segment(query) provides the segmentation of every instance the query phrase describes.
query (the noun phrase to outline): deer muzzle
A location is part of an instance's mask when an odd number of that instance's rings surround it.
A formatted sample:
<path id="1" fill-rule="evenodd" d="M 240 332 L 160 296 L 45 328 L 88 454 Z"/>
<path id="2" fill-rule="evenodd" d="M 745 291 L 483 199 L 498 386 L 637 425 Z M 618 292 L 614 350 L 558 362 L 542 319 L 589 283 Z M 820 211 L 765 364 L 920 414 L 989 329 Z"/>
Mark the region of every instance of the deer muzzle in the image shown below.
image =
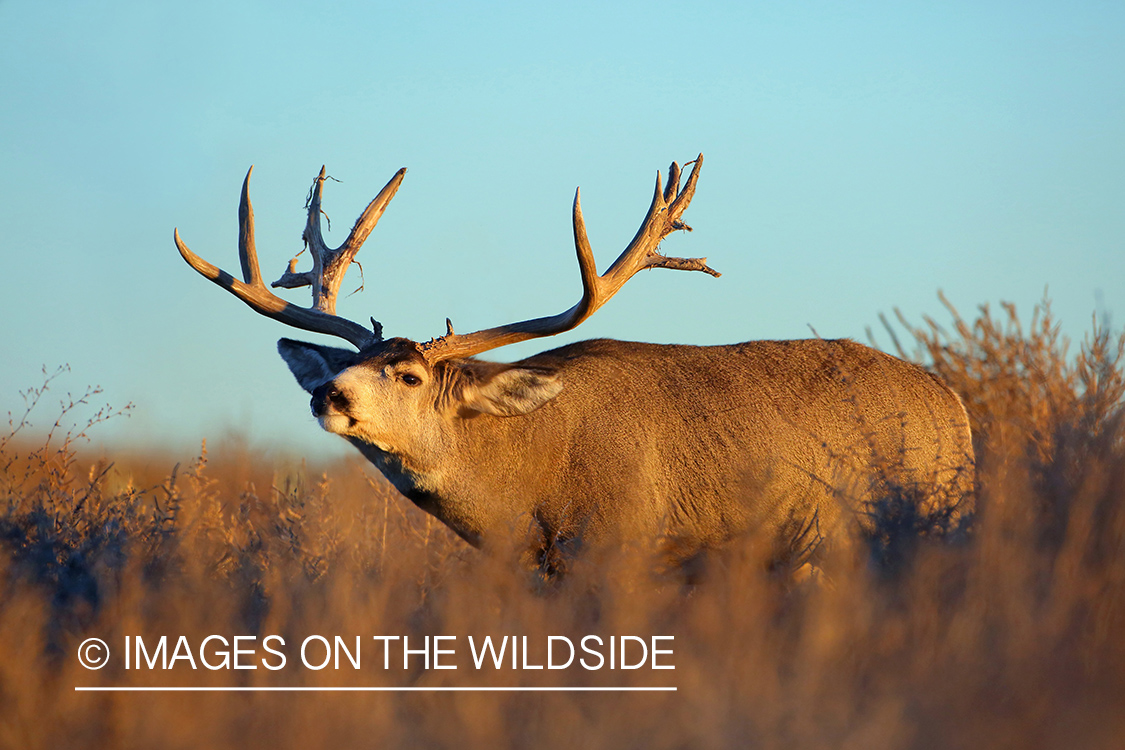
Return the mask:
<path id="1" fill-rule="evenodd" d="M 312 396 L 310 404 L 313 415 L 319 419 L 332 413 L 346 413 L 349 405 L 348 397 L 330 380 L 314 390 Z"/>

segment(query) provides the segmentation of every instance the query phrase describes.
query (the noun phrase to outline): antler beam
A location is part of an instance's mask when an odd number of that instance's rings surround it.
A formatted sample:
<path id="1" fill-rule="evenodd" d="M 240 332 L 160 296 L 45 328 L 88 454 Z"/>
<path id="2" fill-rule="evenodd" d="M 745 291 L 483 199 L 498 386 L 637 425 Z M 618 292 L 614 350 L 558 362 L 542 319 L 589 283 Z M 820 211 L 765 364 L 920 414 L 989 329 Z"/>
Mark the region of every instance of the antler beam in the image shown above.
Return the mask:
<path id="1" fill-rule="evenodd" d="M 573 329 L 587 319 L 612 297 L 638 271 L 648 268 L 667 268 L 675 270 L 701 271 L 717 278 L 720 274 L 706 265 L 706 258 L 677 258 L 665 256 L 658 252 L 659 243 L 674 230 L 692 230 L 681 218 L 694 195 L 703 159 L 702 153 L 691 163 L 692 169 L 682 190 L 680 186 L 681 169 L 674 161 L 670 167 L 667 186 L 663 187 L 659 171 L 651 206 L 633 239 L 605 274 L 598 275 L 580 206 L 580 191 L 576 191 L 572 216 L 575 245 L 583 287 L 582 299 L 568 310 L 558 315 L 519 322 L 467 334 L 453 334 L 451 325 L 446 335 L 418 345 L 420 352 L 432 363 L 457 357 L 465 357 L 517 342 L 553 335 Z"/>
<path id="2" fill-rule="evenodd" d="M 288 270 L 271 286 L 291 288 L 310 285 L 313 292 L 313 305 L 307 309 L 294 305 L 271 293 L 262 280 L 255 246 L 253 211 L 249 196 L 249 181 L 254 167 L 250 167 L 243 184 L 239 209 L 239 255 L 243 280 L 239 280 L 193 253 L 180 238 L 177 229 L 174 233 L 175 244 L 184 260 L 201 275 L 222 287 L 259 313 L 294 327 L 345 339 L 359 349 L 381 339 L 381 326 L 372 319 L 373 330 L 335 314 L 336 297 L 346 270 L 373 229 L 401 183 L 406 170 L 400 169 L 362 213 L 345 242 L 333 251 L 325 245 L 320 227 L 321 199 L 326 174 L 323 167 L 312 189 L 304 237 L 313 260 L 313 270 L 301 273 L 295 272 L 296 258 L 291 261 Z"/>

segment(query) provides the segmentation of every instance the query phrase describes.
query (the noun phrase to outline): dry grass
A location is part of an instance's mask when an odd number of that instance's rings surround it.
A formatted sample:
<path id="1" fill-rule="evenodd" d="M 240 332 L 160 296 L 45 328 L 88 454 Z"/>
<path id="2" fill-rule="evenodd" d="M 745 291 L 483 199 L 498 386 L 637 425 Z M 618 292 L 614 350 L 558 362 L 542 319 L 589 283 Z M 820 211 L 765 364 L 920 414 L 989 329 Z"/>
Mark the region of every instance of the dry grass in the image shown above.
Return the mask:
<path id="1" fill-rule="evenodd" d="M 765 572 L 750 539 L 717 556 L 695 587 L 650 573 L 643 555 L 624 550 L 616 560 L 578 559 L 563 582 L 547 586 L 498 557 L 469 550 L 441 526 L 397 497 L 358 460 L 326 468 L 265 456 L 232 442 L 169 472 L 167 458 L 119 455 L 110 461 L 78 451 L 86 428 L 57 429 L 48 442 L 22 443 L 23 429 L 0 445 L 0 747 L 410 747 L 1117 748 L 1125 746 L 1125 514 L 1124 340 L 1096 326 L 1079 353 L 1070 357 L 1045 304 L 1024 330 L 1012 309 L 998 321 L 985 308 L 971 324 L 955 314 L 950 334 L 934 323 L 907 329 L 917 353 L 964 396 L 978 433 L 979 499 L 971 534 L 944 541 L 920 533 L 903 498 L 887 498 L 896 515 L 866 552 L 835 560 L 831 582 L 796 584 Z M 89 635 L 120 645 L 125 635 L 274 635 L 294 645 L 310 633 L 366 638 L 363 670 L 193 671 L 181 664 L 171 671 L 125 670 L 118 659 L 97 673 L 82 669 L 73 655 Z M 551 635 L 675 635 L 674 671 L 473 670 L 464 643 L 467 636 L 525 635 L 540 645 Z M 154 685 L 676 685 L 676 693 L 147 693 L 75 694 L 74 685 Z M 372 634 L 458 636 L 458 671 L 382 669 L 381 652 L 367 651 Z"/>

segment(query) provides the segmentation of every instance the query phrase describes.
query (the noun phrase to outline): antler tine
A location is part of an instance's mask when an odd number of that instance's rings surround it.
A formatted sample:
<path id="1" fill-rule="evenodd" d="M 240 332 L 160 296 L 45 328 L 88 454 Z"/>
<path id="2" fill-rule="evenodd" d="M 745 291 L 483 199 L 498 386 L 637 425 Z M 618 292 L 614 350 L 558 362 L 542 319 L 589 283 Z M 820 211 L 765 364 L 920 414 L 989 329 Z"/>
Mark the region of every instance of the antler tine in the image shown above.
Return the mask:
<path id="1" fill-rule="evenodd" d="M 358 349 L 381 339 L 381 326 L 372 319 L 373 330 L 367 330 L 364 326 L 334 314 L 334 299 L 342 274 L 326 297 L 331 303 L 328 310 L 315 305 L 309 309 L 296 306 L 274 295 L 262 280 L 255 246 L 253 209 L 249 196 L 249 182 L 253 166 L 244 179 L 239 208 L 239 254 L 243 282 L 193 253 L 180 238 L 177 228 L 174 232 L 175 243 L 183 259 L 201 275 L 230 292 L 258 313 L 300 329 L 339 337 L 351 343 Z M 344 270 L 376 222 L 400 183 L 405 170 L 400 170 L 388 185 L 365 210 L 352 234 L 356 236 L 363 223 L 362 238 L 355 242 L 353 249 L 345 243 L 350 253 L 346 263 L 333 261 Z M 295 287 L 313 283 L 310 277 Z M 317 181 L 324 181 L 324 169 Z M 308 277 L 308 272 L 294 276 Z M 274 286 L 285 285 L 275 282 Z M 377 211 L 371 211 L 378 204 Z"/>
<path id="2" fill-rule="evenodd" d="M 322 165 L 320 172 L 310 189 L 306 203 L 307 221 L 301 237 L 312 258 L 313 266 L 309 271 L 297 272 L 296 268 L 300 253 L 291 259 L 286 270 L 279 279 L 270 284 L 275 288 L 299 288 L 305 286 L 312 286 L 313 307 L 329 314 L 334 314 L 334 299 L 330 311 L 321 293 L 323 262 L 326 248 L 324 244 L 320 225 L 321 201 L 324 181 L 326 180 L 326 167 Z"/>
<path id="3" fill-rule="evenodd" d="M 241 192 L 239 208 L 239 256 L 244 280 L 249 284 L 256 286 L 261 286 L 262 282 L 255 244 L 253 210 L 249 195 L 249 183 L 253 169 L 251 165 L 244 180 Z"/>
<path id="4" fill-rule="evenodd" d="M 680 175 L 681 172 L 678 163 L 672 162 L 669 168 L 669 175 L 668 182 L 663 195 L 664 202 L 667 204 L 673 201 L 679 191 Z"/>
<path id="5" fill-rule="evenodd" d="M 689 205 L 695 190 L 703 158 L 701 153 L 694 161 L 685 186 L 680 190 L 680 166 L 674 162 L 670 165 L 667 188 L 662 187 L 661 175 L 658 171 L 653 198 L 646 216 L 633 239 L 605 274 L 598 276 L 580 205 L 580 191 L 576 191 L 572 214 L 575 246 L 583 285 L 583 295 L 579 302 L 568 310 L 558 315 L 515 323 L 469 334 L 455 335 L 451 330 L 444 336 L 419 345 L 420 352 L 431 362 L 472 355 L 505 345 L 534 338 L 553 335 L 573 329 L 587 319 L 615 294 L 638 271 L 648 268 L 701 271 L 716 277 L 721 275 L 706 265 L 706 258 L 676 258 L 664 256 L 658 252 L 659 243 L 674 230 L 682 229 L 691 230 L 680 218 Z"/>
<path id="6" fill-rule="evenodd" d="M 639 270 L 659 267 L 677 270 L 695 270 L 704 272 L 716 277 L 721 275 L 706 265 L 706 258 L 672 258 L 658 253 L 659 243 L 673 231 L 680 229 L 691 231 L 691 227 L 684 223 L 680 218 L 688 206 L 694 193 L 702 161 L 701 153 L 695 160 L 683 190 L 679 189 L 680 168 L 674 162 L 669 171 L 668 187 L 664 191 L 661 187 L 661 177 L 658 173 L 652 204 L 634 238 L 602 278 L 609 286 L 608 298 Z"/>
<path id="7" fill-rule="evenodd" d="M 572 310 L 576 319 L 573 325 L 578 325 L 604 302 L 600 297 L 601 289 L 595 261 L 588 237 L 580 203 L 580 187 L 576 191 L 572 209 L 572 224 L 576 254 L 580 268 L 580 274 L 583 287 L 583 297 Z"/>
<path id="8" fill-rule="evenodd" d="M 400 169 L 368 205 L 357 220 L 347 239 L 336 249 L 328 248 L 324 241 L 320 222 L 322 194 L 327 172 L 323 166 L 312 187 L 308 204 L 308 216 L 303 236 L 313 262 L 312 270 L 299 273 L 295 271 L 298 258 L 294 257 L 290 262 L 287 271 L 277 280 L 272 283 L 273 287 L 295 288 L 312 285 L 313 309 L 333 315 L 340 285 L 349 266 L 363 244 L 375 227 L 389 203 L 396 193 L 406 173 L 406 168 Z"/>

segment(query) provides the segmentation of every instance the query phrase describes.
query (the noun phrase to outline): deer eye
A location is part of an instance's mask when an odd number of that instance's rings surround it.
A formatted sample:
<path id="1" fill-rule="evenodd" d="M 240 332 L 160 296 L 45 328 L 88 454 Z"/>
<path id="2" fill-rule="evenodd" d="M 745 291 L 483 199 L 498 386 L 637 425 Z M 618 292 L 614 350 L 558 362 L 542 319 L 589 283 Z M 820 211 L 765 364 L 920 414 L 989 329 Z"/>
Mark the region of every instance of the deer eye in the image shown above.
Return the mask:
<path id="1" fill-rule="evenodd" d="M 422 379 L 416 375 L 411 373 L 403 373 L 400 377 L 403 383 L 409 386 L 414 387 L 419 385 L 422 383 Z"/>

